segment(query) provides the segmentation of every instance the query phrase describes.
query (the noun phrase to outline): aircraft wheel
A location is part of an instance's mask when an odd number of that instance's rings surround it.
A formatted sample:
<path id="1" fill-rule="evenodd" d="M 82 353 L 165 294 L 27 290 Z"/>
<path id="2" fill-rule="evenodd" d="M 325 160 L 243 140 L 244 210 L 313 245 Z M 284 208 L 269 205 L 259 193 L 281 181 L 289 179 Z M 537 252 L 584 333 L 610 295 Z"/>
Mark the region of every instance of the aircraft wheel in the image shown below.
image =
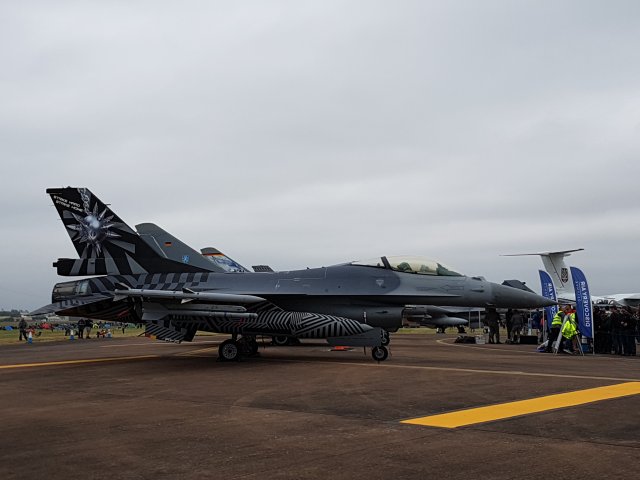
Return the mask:
<path id="1" fill-rule="evenodd" d="M 388 356 L 388 351 L 386 347 L 384 346 L 377 347 L 379 346 L 377 346 L 372 348 L 372 357 L 375 361 L 380 362 L 386 360 Z"/>
<path id="2" fill-rule="evenodd" d="M 235 361 L 239 359 L 240 355 L 240 350 L 238 345 L 236 341 L 230 339 L 223 342 L 219 347 L 219 358 L 224 361 Z"/>
<path id="3" fill-rule="evenodd" d="M 383 329 L 382 338 L 382 346 L 386 346 L 389 345 L 390 341 L 390 335 L 388 331 L 384 330 Z"/>
<path id="4" fill-rule="evenodd" d="M 290 338 L 287 336 L 281 335 L 283 336 L 273 336 L 272 339 L 273 344 L 279 346 L 286 346 L 290 344 Z"/>

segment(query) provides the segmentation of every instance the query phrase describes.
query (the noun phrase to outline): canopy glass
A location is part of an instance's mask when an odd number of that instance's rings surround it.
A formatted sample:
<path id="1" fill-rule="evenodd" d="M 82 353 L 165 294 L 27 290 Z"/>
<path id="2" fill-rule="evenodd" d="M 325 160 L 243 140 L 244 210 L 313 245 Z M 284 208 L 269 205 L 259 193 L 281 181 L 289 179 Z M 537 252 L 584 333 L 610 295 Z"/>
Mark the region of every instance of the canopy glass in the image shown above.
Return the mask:
<path id="1" fill-rule="evenodd" d="M 450 276 L 465 276 L 443 263 L 425 257 L 417 256 L 391 256 L 389 257 L 380 257 L 378 258 L 351 262 L 351 265 L 368 266 L 383 268 L 388 268 L 395 271 L 420 274 L 425 275 Z"/>

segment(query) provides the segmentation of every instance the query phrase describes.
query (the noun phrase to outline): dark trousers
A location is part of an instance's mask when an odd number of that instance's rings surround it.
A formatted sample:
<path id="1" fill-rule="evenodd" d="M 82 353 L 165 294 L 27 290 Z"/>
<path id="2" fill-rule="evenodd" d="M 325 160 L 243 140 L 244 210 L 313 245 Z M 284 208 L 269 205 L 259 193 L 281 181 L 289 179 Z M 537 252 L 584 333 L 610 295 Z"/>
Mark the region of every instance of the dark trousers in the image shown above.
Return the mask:
<path id="1" fill-rule="evenodd" d="M 618 330 L 612 332 L 612 336 L 613 350 L 616 355 L 622 355 L 624 352 L 624 342 L 625 344 L 624 333 L 621 331 L 616 331 Z"/>
<path id="2" fill-rule="evenodd" d="M 624 338 L 624 355 L 636 355 L 635 332 L 632 330 L 626 330 Z"/>
<path id="3" fill-rule="evenodd" d="M 500 343 L 500 334 L 498 325 L 489 325 L 489 343 Z"/>
<path id="4" fill-rule="evenodd" d="M 607 331 L 596 331 L 595 336 L 594 342 L 595 342 L 596 353 L 607 354 L 611 354 L 612 344 L 611 333 Z"/>
<path id="5" fill-rule="evenodd" d="M 546 352 L 552 352 L 553 345 L 561 334 L 561 327 L 559 326 L 552 326 L 549 336 L 547 345 Z M 559 350 L 562 346 L 562 341 L 559 346 Z"/>
<path id="6" fill-rule="evenodd" d="M 26 330 L 21 329 L 19 332 L 19 341 L 22 341 L 24 337 L 25 342 L 27 339 L 28 341 L 28 335 L 26 331 Z"/>

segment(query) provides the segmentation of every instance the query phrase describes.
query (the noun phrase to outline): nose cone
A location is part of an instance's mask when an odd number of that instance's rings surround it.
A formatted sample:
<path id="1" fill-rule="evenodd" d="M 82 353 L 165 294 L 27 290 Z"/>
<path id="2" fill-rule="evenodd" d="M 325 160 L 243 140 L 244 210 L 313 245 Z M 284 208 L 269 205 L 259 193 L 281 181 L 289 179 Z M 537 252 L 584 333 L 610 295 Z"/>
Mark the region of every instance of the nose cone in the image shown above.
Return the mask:
<path id="1" fill-rule="evenodd" d="M 555 302 L 540 295 L 504 285 L 493 284 L 492 287 L 494 302 L 494 306 L 501 308 L 538 308 L 555 305 Z"/>

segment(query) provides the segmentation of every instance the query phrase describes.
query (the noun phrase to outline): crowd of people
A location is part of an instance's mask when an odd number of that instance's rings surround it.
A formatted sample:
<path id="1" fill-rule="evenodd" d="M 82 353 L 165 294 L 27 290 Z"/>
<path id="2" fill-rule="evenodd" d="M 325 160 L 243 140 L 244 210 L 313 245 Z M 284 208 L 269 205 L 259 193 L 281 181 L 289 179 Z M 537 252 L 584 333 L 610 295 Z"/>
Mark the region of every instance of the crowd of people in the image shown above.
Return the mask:
<path id="1" fill-rule="evenodd" d="M 583 346 L 582 345 L 575 308 L 571 305 L 563 305 L 552 319 L 546 320 L 542 310 L 536 310 L 530 314 L 524 311 L 510 309 L 502 315 L 493 308 L 487 308 L 485 320 L 488 328 L 488 343 L 501 344 L 501 331 L 507 333 L 503 343 L 518 343 L 525 331 L 530 329 L 536 331 L 544 352 L 553 352 L 556 342 L 560 337 L 559 350 L 574 353 Z M 588 339 L 589 348 L 595 349 L 595 353 L 633 356 L 637 356 L 637 344 L 640 344 L 640 307 L 636 309 L 626 306 L 604 305 L 594 305 L 593 311 L 594 339 Z"/>
<path id="2" fill-rule="evenodd" d="M 594 311 L 594 335 L 595 353 L 600 353 L 621 355 L 628 356 L 635 356 L 637 351 L 636 342 L 640 343 L 640 306 L 637 310 L 630 307 L 614 307 L 596 308 Z"/>
<path id="3" fill-rule="evenodd" d="M 593 309 L 593 339 L 587 339 L 587 343 L 594 353 L 628 356 L 636 356 L 637 350 L 636 343 L 640 341 L 639 321 L 640 315 L 640 310 L 628 306 L 602 305 L 595 305 Z M 578 348 L 582 348 L 581 344 L 577 318 L 575 310 L 572 305 L 565 305 L 554 317 L 551 321 L 547 344 L 544 351 L 549 352 L 553 351 L 553 342 L 560 341 L 556 348 L 574 353 Z"/>
<path id="4" fill-rule="evenodd" d="M 488 332 L 489 334 L 488 343 L 494 344 L 498 344 L 502 343 L 500 333 L 501 329 L 506 330 L 506 336 L 505 343 L 519 343 L 524 331 L 529 328 L 529 321 L 527 318 L 527 311 L 515 309 L 510 309 L 504 314 L 504 318 L 499 314 L 495 308 L 487 308 L 485 316 L 485 320 L 488 326 Z M 537 310 L 531 317 L 531 328 L 536 330 L 540 328 L 541 313 Z"/>
<path id="5" fill-rule="evenodd" d="M 101 321 L 95 322 L 87 318 L 79 318 L 76 322 L 70 323 L 57 323 L 41 322 L 29 323 L 25 318 L 21 318 L 18 324 L 19 336 L 19 341 L 27 340 L 30 332 L 33 337 L 39 337 L 43 330 L 64 330 L 64 336 L 82 339 L 90 339 L 94 337 L 90 336 L 95 328 L 94 338 L 108 337 L 114 327 L 121 331 L 123 336 L 130 324 L 124 323 L 111 324 Z M 136 325 L 139 329 L 141 325 Z"/>

